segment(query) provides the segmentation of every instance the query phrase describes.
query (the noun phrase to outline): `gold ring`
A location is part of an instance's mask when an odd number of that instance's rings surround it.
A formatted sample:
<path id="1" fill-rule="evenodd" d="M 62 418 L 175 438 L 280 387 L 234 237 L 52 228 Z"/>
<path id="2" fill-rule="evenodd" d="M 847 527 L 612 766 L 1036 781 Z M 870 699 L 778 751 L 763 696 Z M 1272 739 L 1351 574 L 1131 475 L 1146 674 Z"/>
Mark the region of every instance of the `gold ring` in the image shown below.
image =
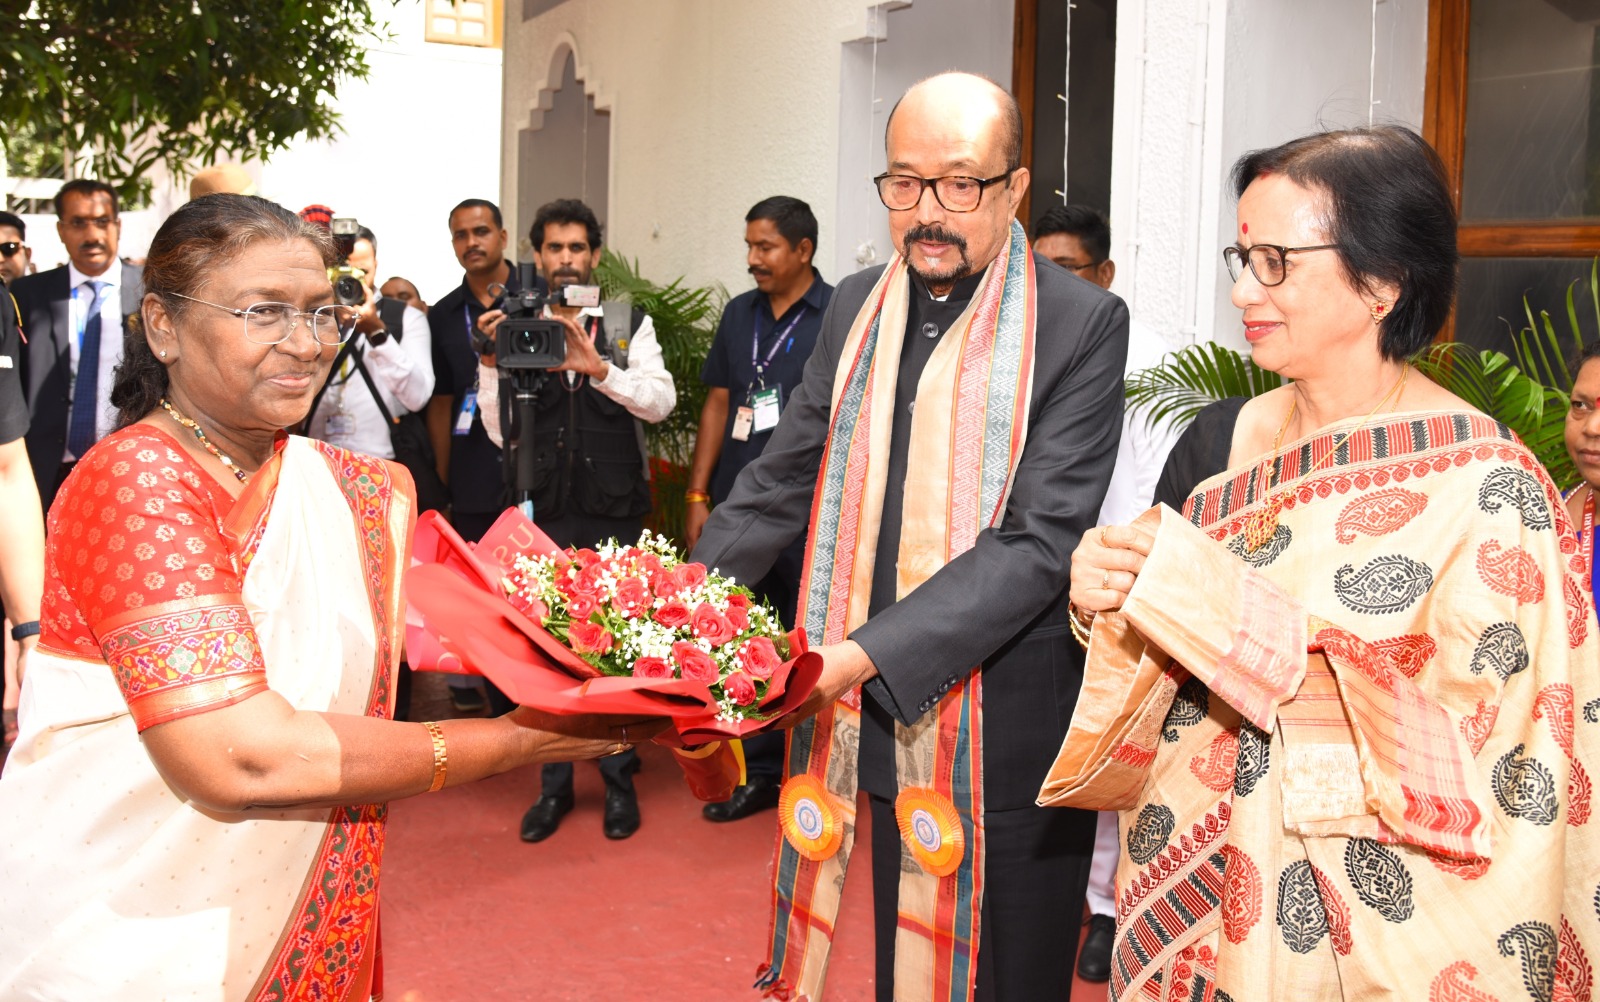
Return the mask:
<path id="1" fill-rule="evenodd" d="M 1108 569 L 1103 572 L 1103 578 L 1101 588 L 1103 590 L 1109 590 L 1110 570 Z"/>

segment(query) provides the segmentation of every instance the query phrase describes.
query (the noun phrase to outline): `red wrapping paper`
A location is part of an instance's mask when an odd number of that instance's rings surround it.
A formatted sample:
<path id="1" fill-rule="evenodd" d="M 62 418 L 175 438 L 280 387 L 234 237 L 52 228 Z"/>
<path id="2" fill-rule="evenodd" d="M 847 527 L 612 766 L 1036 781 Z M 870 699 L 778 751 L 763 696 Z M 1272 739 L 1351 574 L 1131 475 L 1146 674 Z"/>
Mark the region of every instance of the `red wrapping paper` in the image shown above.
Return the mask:
<path id="1" fill-rule="evenodd" d="M 716 720 L 718 707 L 707 685 L 686 679 L 654 679 L 603 675 L 509 603 L 501 583 L 516 555 L 560 553 L 560 549 L 518 510 L 509 508 L 475 546 L 464 542 L 437 512 L 426 512 L 418 521 L 406 591 L 414 614 L 408 616 L 408 659 L 413 668 L 479 674 L 491 680 L 514 702 L 557 714 L 592 713 L 671 718 L 673 727 L 655 740 L 663 745 L 694 750 L 677 756 L 696 795 L 704 800 L 725 799 L 742 779 L 743 757 L 725 742 L 763 732 L 801 704 L 815 685 L 823 666 L 820 656 L 807 650 L 804 632 L 796 629 L 788 637 L 791 658 L 775 671 L 759 709 L 766 720 Z"/>

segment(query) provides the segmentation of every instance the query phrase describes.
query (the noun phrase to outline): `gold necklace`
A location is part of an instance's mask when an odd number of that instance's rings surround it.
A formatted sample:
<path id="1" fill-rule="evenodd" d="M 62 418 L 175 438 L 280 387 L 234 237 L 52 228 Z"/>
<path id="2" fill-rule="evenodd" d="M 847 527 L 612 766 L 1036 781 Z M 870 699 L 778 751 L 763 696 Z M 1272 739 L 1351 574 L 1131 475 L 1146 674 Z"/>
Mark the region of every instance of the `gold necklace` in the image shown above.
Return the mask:
<path id="1" fill-rule="evenodd" d="M 1246 518 L 1243 535 L 1246 551 L 1253 554 L 1276 535 L 1281 510 L 1295 487 L 1320 469 L 1355 433 L 1363 428 L 1392 398 L 1397 401 L 1409 374 L 1409 365 L 1403 368 L 1401 377 L 1370 412 L 1349 431 L 1345 433 L 1323 457 L 1285 489 L 1272 494 L 1277 469 L 1274 460 L 1278 454 L 1283 436 L 1297 409 L 1297 397 L 1292 400 L 1291 407 L 1276 435 L 1273 448 L 1264 465 L 1262 476 L 1267 482 L 1263 492 L 1268 494 L 1261 508 Z"/>
<path id="2" fill-rule="evenodd" d="M 223 453 L 211 442 L 197 423 L 177 410 L 165 397 L 160 400 L 161 407 L 179 424 L 191 430 L 203 448 L 215 457 L 231 471 L 240 483 L 247 482 L 247 473 L 239 468 L 229 456 Z"/>

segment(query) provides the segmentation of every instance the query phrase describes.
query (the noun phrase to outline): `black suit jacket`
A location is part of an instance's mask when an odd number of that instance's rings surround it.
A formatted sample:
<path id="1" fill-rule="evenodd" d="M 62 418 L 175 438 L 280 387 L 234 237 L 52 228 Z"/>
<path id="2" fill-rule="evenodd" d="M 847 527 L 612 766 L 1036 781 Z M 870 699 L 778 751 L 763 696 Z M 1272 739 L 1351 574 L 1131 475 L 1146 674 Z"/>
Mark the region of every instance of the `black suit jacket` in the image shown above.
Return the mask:
<path id="1" fill-rule="evenodd" d="M 1123 368 L 1127 350 L 1127 310 L 1121 300 L 1035 254 L 1038 279 L 1037 330 L 1027 438 L 1003 520 L 902 600 L 876 614 L 852 634 L 881 674 L 866 686 L 867 695 L 895 718 L 909 724 L 931 709 L 949 688 L 980 664 L 984 673 L 983 759 L 986 809 L 999 810 L 1030 806 L 1068 728 L 1082 678 L 1083 658 L 1066 622 L 1070 556 L 1083 532 L 1093 527 L 1108 485 L 1121 432 Z M 851 275 L 838 284 L 805 375 L 762 456 L 743 470 L 729 498 L 711 514 L 693 558 L 743 581 L 759 581 L 786 544 L 806 530 L 822 452 L 829 430 L 832 382 L 847 333 L 882 268 Z M 863 785 L 874 767 L 863 759 Z"/>
<path id="2" fill-rule="evenodd" d="M 56 493 L 67 438 L 73 383 L 70 346 L 74 337 L 69 314 L 70 291 L 68 266 L 62 266 L 16 280 L 11 288 L 20 310 L 20 321 L 27 344 L 22 353 L 22 378 L 30 415 L 30 426 L 26 438 L 27 450 L 46 510 Z M 138 311 L 143 296 L 142 268 L 119 262 L 123 339 L 127 335 L 128 317 Z M 105 382 L 113 378 L 113 372 L 100 372 L 97 377 Z M 116 336 L 114 332 L 103 331 L 102 336 Z"/>

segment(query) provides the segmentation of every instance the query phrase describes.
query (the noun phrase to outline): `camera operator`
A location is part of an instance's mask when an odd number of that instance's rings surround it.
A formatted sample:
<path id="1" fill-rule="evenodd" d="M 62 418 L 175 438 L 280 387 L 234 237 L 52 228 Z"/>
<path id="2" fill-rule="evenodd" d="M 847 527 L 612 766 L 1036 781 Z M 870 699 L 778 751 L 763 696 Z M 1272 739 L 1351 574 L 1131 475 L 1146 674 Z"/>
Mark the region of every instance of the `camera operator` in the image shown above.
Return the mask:
<path id="1" fill-rule="evenodd" d="M 601 227 L 592 210 L 581 201 L 564 198 L 539 208 L 529 234 L 540 269 L 552 292 L 545 316 L 560 321 L 566 332 L 566 358 L 538 383 L 532 427 L 521 430 L 521 447 L 534 450 L 533 500 L 535 522 L 557 545 L 587 547 L 612 537 L 627 543 L 637 538 L 652 504 L 640 422 L 659 422 L 671 412 L 677 397 L 649 316 L 616 302 L 587 308 L 559 306 L 564 287 L 588 285 L 601 254 Z M 628 838 L 641 823 L 631 777 L 639 765 L 635 751 L 598 760 L 607 790 L 602 831 L 610 839 Z M 568 762 L 543 767 L 541 795 L 521 819 L 521 838 L 532 843 L 548 838 L 573 806 L 573 768 Z M 500 388 L 492 356 L 484 356 L 479 378 L 481 412 L 486 432 L 500 444 Z M 491 336 L 505 316 L 494 309 L 481 316 L 478 329 Z"/>
<path id="2" fill-rule="evenodd" d="M 348 351 L 343 351 L 314 407 L 307 427 L 310 436 L 350 450 L 386 459 L 397 458 L 391 438 L 391 422 L 385 418 L 371 390 L 375 387 L 390 418 L 422 410 L 431 399 L 434 383 L 430 331 L 426 315 L 401 301 L 377 295 L 374 289 L 376 270 L 376 239 L 371 229 L 361 226 L 348 259 L 349 266 L 363 273 L 358 277 L 364 297 L 358 306 L 357 337 L 352 340 Z M 358 361 L 372 377 L 371 388 L 356 369 Z"/>

